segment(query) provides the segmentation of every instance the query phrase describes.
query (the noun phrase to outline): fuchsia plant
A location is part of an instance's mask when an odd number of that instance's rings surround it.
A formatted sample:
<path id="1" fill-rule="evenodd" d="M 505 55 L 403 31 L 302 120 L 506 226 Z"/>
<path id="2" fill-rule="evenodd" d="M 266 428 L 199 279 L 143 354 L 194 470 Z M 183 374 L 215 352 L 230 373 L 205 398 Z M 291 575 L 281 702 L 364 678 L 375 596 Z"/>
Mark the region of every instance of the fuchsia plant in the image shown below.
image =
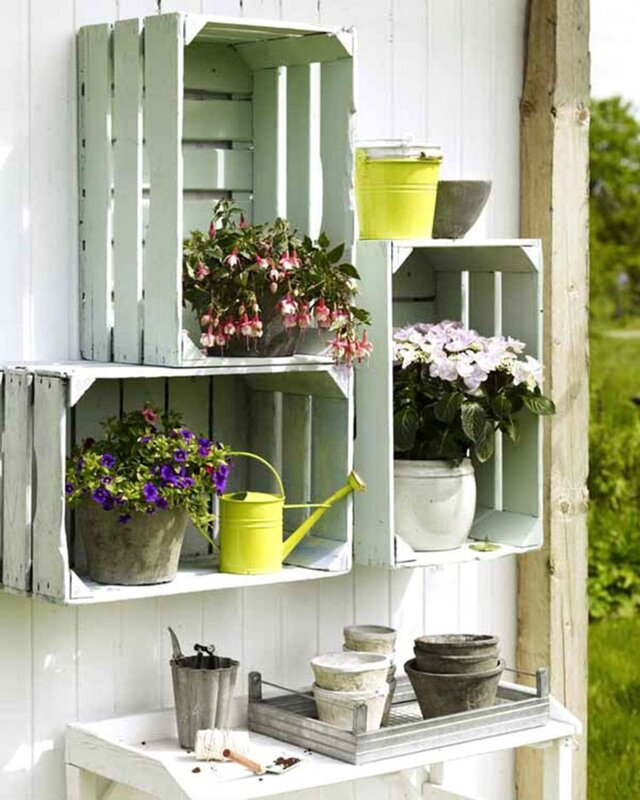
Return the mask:
<path id="1" fill-rule="evenodd" d="M 460 460 L 470 454 L 479 463 L 490 459 L 494 451 L 495 430 L 500 430 L 515 443 L 519 435 L 518 414 L 523 408 L 536 415 L 555 414 L 554 403 L 541 393 L 542 367 L 532 356 L 521 357 L 526 345 L 516 339 L 501 336 L 485 337 L 457 322 L 444 321 L 437 324 L 417 324 L 397 330 L 394 335 L 394 446 L 397 458 Z"/>
<path id="2" fill-rule="evenodd" d="M 224 355 L 235 341 L 243 341 L 249 355 L 257 350 L 257 344 L 273 317 L 279 318 L 282 327 L 291 334 L 304 333 L 313 327 L 334 333 L 329 345 L 336 362 L 351 363 L 368 357 L 373 349 L 362 327 L 370 322 L 368 312 L 353 305 L 359 274 L 353 265 L 341 261 L 344 251 L 344 244 L 331 249 L 328 238 L 323 233 L 315 244 L 309 237 L 300 238 L 286 220 L 280 219 L 269 225 L 249 225 L 230 201 L 223 200 L 216 204 L 208 234 L 195 230 L 183 245 L 183 297 L 197 312 L 201 330 L 200 345 L 211 355 Z"/>

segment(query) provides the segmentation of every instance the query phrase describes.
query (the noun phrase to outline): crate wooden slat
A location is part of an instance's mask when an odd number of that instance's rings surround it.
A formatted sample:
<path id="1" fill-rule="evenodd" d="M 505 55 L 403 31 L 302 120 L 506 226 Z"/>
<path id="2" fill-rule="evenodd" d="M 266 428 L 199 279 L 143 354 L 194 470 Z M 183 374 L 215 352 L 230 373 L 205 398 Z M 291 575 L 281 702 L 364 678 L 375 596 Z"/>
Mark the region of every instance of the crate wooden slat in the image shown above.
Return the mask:
<path id="1" fill-rule="evenodd" d="M 342 485 L 353 465 L 353 377 L 349 371 L 315 359 L 301 357 L 285 364 L 265 364 L 261 373 L 231 358 L 225 367 L 179 369 L 71 362 L 67 364 L 17 365 L 4 370 L 3 458 L 0 473 L 2 479 L 3 587 L 56 602 L 75 604 L 103 602 L 329 577 L 347 572 L 351 568 L 352 528 L 351 497 L 327 513 L 310 538 L 294 550 L 282 572 L 255 576 L 221 574 L 217 570 L 217 555 L 191 525 L 187 530 L 178 577 L 172 583 L 139 587 L 100 586 L 86 577 L 82 538 L 74 514 L 65 510 L 65 460 L 72 447 L 90 436 L 98 436 L 102 420 L 143 406 L 147 402 L 180 412 L 188 425 L 207 436 L 224 441 L 237 450 L 251 449 L 270 460 L 282 472 L 288 503 L 319 502 Z M 273 489 L 267 470 L 237 456 L 229 488 Z M 286 512 L 285 530 L 293 530 L 305 516 L 305 512 Z"/>
<path id="2" fill-rule="evenodd" d="M 354 539 L 356 564 L 392 567 L 434 566 L 461 561 L 486 560 L 539 548 L 542 544 L 542 421 L 532 415 L 522 415 L 521 439 L 516 446 L 498 436 L 495 459 L 477 469 L 478 508 L 468 543 L 457 551 L 416 553 L 394 533 L 392 344 L 392 328 L 414 322 L 459 319 L 489 336 L 501 332 L 525 341 L 527 353 L 538 358 L 541 351 L 541 244 L 535 240 L 501 240 L 481 242 L 427 240 L 412 242 L 360 241 L 357 247 L 357 261 L 361 278 L 361 303 L 372 312 L 371 340 L 376 350 L 369 366 L 357 372 L 357 415 L 356 464 L 377 463 L 381 468 L 371 471 L 366 499 L 357 497 Z M 473 550 L 474 541 L 490 541 L 501 545 L 497 551 Z"/>
<path id="3" fill-rule="evenodd" d="M 79 32 L 79 138 L 82 307 L 81 355 L 86 359 L 178 366 L 202 363 L 221 366 L 219 358 L 208 358 L 199 351 L 197 321 L 191 310 L 182 308 L 181 253 L 183 238 L 194 228 L 207 229 L 214 200 L 231 195 L 248 218 L 261 223 L 289 214 L 302 233 L 317 236 L 323 228 L 334 242 L 344 241 L 349 255 L 353 244 L 353 33 L 343 29 L 265 25 L 193 15 L 163 14 L 141 19 L 83 28 Z"/>

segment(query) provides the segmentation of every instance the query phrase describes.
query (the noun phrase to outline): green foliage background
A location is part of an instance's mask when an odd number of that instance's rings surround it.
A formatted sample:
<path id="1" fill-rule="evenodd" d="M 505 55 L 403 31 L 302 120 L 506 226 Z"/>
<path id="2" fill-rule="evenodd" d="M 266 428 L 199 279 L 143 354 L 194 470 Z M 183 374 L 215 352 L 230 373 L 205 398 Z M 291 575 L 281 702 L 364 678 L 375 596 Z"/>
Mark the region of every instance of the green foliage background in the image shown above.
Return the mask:
<path id="1" fill-rule="evenodd" d="M 640 409 L 631 400 L 640 394 L 640 204 L 640 124 L 633 114 L 631 105 L 617 97 L 592 102 L 590 161 L 590 302 L 592 320 L 590 381 L 591 385 L 589 555 L 589 588 L 591 617 L 596 619 L 612 616 L 630 616 L 640 609 Z M 617 281 L 621 272 L 628 276 L 628 283 L 622 289 Z"/>

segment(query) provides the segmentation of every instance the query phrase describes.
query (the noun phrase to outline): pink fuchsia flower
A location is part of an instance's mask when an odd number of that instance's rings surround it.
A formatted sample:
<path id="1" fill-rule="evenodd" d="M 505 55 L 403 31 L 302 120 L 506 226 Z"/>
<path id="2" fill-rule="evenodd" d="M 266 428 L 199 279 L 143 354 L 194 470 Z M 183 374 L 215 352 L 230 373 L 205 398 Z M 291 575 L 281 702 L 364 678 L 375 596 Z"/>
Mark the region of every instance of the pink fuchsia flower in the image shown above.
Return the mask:
<path id="1" fill-rule="evenodd" d="M 207 312 L 201 317 L 200 322 L 202 327 L 206 327 L 212 324 L 213 322 L 213 317 L 211 312 Z"/>
<path id="2" fill-rule="evenodd" d="M 349 321 L 349 316 L 348 312 L 344 309 L 340 308 L 341 309 L 334 309 L 331 313 L 332 326 L 335 330 L 341 328 L 346 325 Z"/>
<path id="3" fill-rule="evenodd" d="M 348 344 L 347 340 L 338 335 L 334 339 L 329 342 L 331 349 L 332 356 L 336 362 L 342 362 L 345 358 Z"/>
<path id="4" fill-rule="evenodd" d="M 209 231 L 208 231 L 210 239 L 214 239 L 216 234 L 216 230 L 213 221 L 212 221 L 209 227 Z"/>
<path id="5" fill-rule="evenodd" d="M 271 282 L 269 286 L 270 292 L 273 294 L 277 293 L 278 289 L 278 284 L 275 282 Z"/>
<path id="6" fill-rule="evenodd" d="M 263 322 L 258 316 L 254 316 L 251 321 L 251 334 L 252 338 L 261 338 L 263 335 Z"/>
<path id="7" fill-rule="evenodd" d="M 297 324 L 301 329 L 305 329 L 309 327 L 311 323 L 311 316 L 308 309 L 308 305 L 304 302 L 300 307 L 298 312 L 297 319 Z"/>
<path id="8" fill-rule="evenodd" d="M 287 252 L 282 255 L 279 260 L 279 265 L 281 269 L 285 272 L 290 271 L 299 265 L 299 259 L 291 254 Z"/>
<path id="9" fill-rule="evenodd" d="M 247 314 L 245 312 L 239 321 L 239 332 L 241 336 L 246 337 L 250 337 L 252 334 L 252 327 L 251 323 L 248 318 Z"/>
<path id="10" fill-rule="evenodd" d="M 314 314 L 318 327 L 322 329 L 328 329 L 331 325 L 331 311 L 326 305 L 323 297 L 321 297 L 314 307 Z"/>
<path id="11" fill-rule="evenodd" d="M 211 348 L 215 346 L 215 337 L 213 331 L 213 325 L 209 324 L 207 331 L 201 335 L 200 340 L 201 345 L 205 348 Z"/>
<path id="12" fill-rule="evenodd" d="M 368 340 L 368 336 L 367 331 L 364 331 L 361 339 L 358 345 L 358 361 L 362 361 L 364 358 L 368 358 L 371 354 L 373 350 L 373 344 Z"/>
<path id="13" fill-rule="evenodd" d="M 260 256 L 256 256 L 255 262 L 257 266 L 263 269 L 265 269 L 269 268 L 270 264 L 269 260 Z"/>
<path id="14" fill-rule="evenodd" d="M 283 276 L 277 269 L 272 267 L 269 271 L 268 276 L 269 280 L 275 283 L 282 280 Z"/>
<path id="15" fill-rule="evenodd" d="M 238 248 L 233 246 L 232 252 L 223 259 L 223 263 L 231 269 L 240 264 L 242 260 L 238 254 Z"/>
<path id="16" fill-rule="evenodd" d="M 143 418 L 148 424 L 153 425 L 157 423 L 158 419 L 158 415 L 152 408 L 147 406 L 142 410 L 142 414 Z"/>
<path id="17" fill-rule="evenodd" d="M 202 280 L 210 274 L 210 269 L 200 261 L 199 261 L 195 272 L 195 276 L 198 281 Z"/>
<path id="18" fill-rule="evenodd" d="M 297 314 L 284 314 L 282 320 L 283 318 L 283 324 L 286 329 L 291 329 L 297 326 L 298 320 Z"/>
<path id="19" fill-rule="evenodd" d="M 296 301 L 289 292 L 278 304 L 277 307 L 280 312 L 282 316 L 295 316 L 298 311 L 298 305 Z"/>
<path id="20" fill-rule="evenodd" d="M 246 228 L 247 224 L 243 213 L 241 212 L 240 216 L 239 225 L 240 229 Z"/>
<path id="21" fill-rule="evenodd" d="M 236 332 L 236 327 L 233 320 L 230 317 L 225 323 L 223 327 L 223 331 L 226 336 L 230 338 L 234 336 Z"/>
<path id="22" fill-rule="evenodd" d="M 229 338 L 223 331 L 222 327 L 218 327 L 215 334 L 214 339 L 215 345 L 219 347 L 223 348 L 227 345 Z"/>

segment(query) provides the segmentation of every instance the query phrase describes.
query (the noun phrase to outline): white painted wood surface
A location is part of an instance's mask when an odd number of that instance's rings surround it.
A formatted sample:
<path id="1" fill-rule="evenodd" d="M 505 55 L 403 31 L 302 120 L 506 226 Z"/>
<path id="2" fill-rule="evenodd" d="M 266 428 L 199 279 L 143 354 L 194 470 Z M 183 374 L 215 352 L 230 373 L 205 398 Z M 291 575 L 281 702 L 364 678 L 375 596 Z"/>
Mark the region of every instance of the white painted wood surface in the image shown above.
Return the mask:
<path id="1" fill-rule="evenodd" d="M 187 641 L 215 641 L 228 654 L 255 661 L 250 643 L 260 629 L 278 641 L 271 662 L 282 665 L 297 657 L 301 648 L 323 651 L 341 648 L 341 626 L 355 621 L 398 624 L 405 655 L 415 633 L 487 629 L 499 633 L 507 659 L 514 660 L 516 626 L 514 559 L 489 563 L 394 571 L 356 569 L 351 575 L 322 581 L 64 609 L 56 618 L 46 614 L 46 605 L 6 594 L 0 595 L 0 628 L 9 644 L 0 663 L 0 703 L 4 725 L 0 735 L 0 799 L 5 800 L 64 800 L 62 755 L 54 747 L 70 719 L 90 720 L 158 708 L 168 703 L 166 625 L 178 621 L 190 632 Z M 324 25 L 355 25 L 359 59 L 356 73 L 357 137 L 368 139 L 409 133 L 445 147 L 444 178 L 489 177 L 494 185 L 487 208 L 470 236 L 515 237 L 518 233 L 518 138 L 525 0 L 427 0 L 405 0 L 392 6 L 387 0 L 244 0 L 244 17 L 282 17 Z M 0 18 L 7 40 L 0 57 L 11 80 L 0 81 L 0 159 L 3 164 L 0 185 L 0 236 L 4 257 L 0 265 L 4 290 L 0 298 L 0 357 L 6 360 L 74 358 L 78 356 L 76 309 L 76 198 L 75 37 L 78 26 L 156 14 L 156 0 L 61 0 L 57 4 L 33 0 L 30 14 L 22 3 L 0 3 Z M 505 753 L 459 761 L 447 786 L 458 793 L 514 800 L 513 754 Z M 295 800 L 396 800 L 403 788 L 399 778 L 370 778 L 359 783 L 295 792 Z M 163 9 L 241 15 L 239 0 L 163 0 Z M 496 67 L 490 81 L 473 82 L 474 74 L 491 58 Z M 212 82 L 220 73 L 199 71 L 200 81 Z M 311 677 L 301 666 L 296 673 L 301 684 Z M 52 692 L 60 690 L 64 703 L 51 704 Z M 460 71 L 450 70 L 450 60 L 463 61 Z M 448 122 L 463 115 L 464 130 Z M 235 92 L 248 92 L 246 76 Z M 475 29 L 486 31 L 487 39 L 480 43 Z"/>

